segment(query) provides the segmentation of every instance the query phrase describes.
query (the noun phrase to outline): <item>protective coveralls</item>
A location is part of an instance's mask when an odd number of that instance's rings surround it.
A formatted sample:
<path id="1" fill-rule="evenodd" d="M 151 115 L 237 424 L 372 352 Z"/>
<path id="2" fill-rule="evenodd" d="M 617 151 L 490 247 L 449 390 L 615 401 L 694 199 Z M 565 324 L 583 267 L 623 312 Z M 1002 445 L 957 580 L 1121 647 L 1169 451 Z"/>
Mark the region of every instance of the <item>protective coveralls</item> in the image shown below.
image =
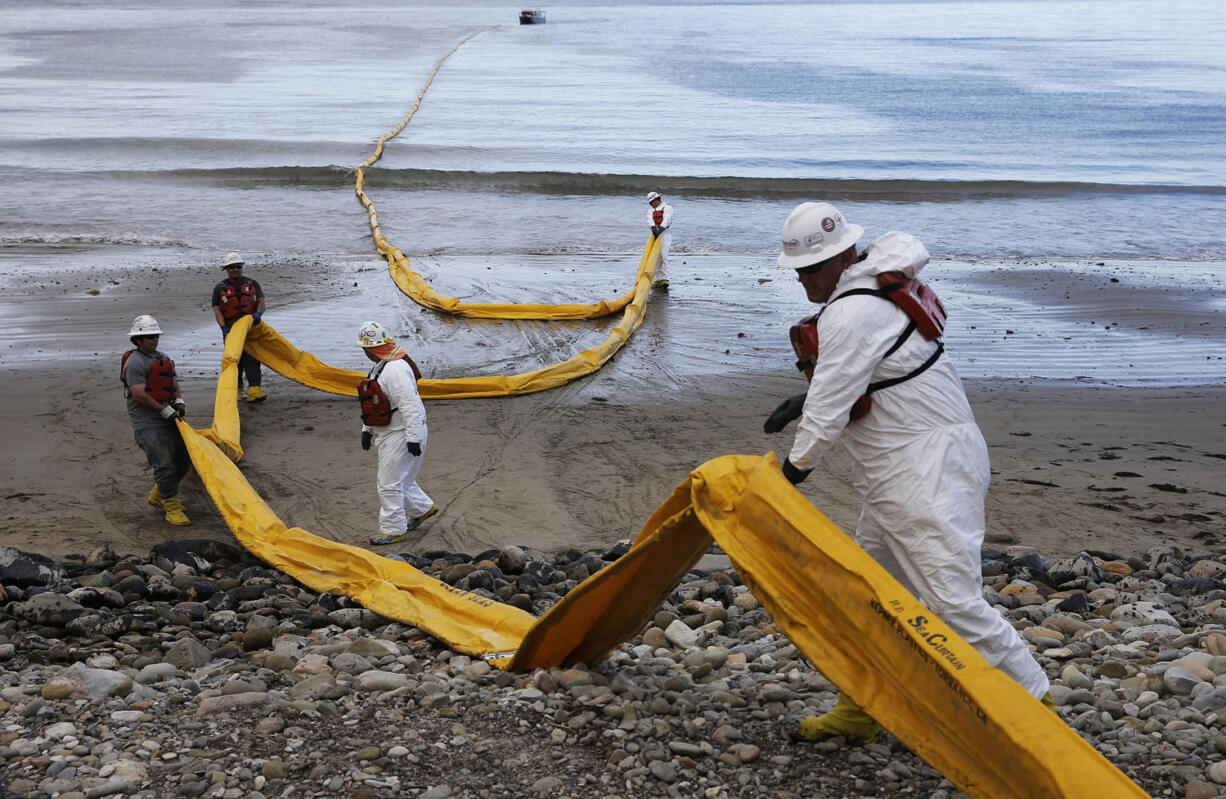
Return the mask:
<path id="1" fill-rule="evenodd" d="M 870 555 L 992 663 L 1041 700 L 1049 689 L 1048 679 L 1014 629 L 982 596 L 980 553 L 985 528 L 984 499 L 990 479 L 987 448 L 952 363 L 945 354 L 915 378 L 872 393 L 872 411 L 853 424 L 848 421 L 850 408 L 872 382 L 908 375 L 927 360 L 938 345 L 914 333 L 889 358 L 882 358 L 908 325 L 908 316 L 893 303 L 871 295 L 838 296 L 853 288 L 877 289 L 875 274 L 898 270 L 913 278 L 928 262 L 928 252 L 919 240 L 907 233 L 889 232 L 870 245 L 863 259 L 845 269 L 817 323 L 820 350 L 789 459 L 796 468 L 808 471 L 839 441 L 851 456 L 853 484 L 864 501 L 854 540 Z"/>
<path id="2" fill-rule="evenodd" d="M 434 507 L 434 502 L 416 483 L 427 446 L 427 430 L 425 409 L 417 389 L 415 376 L 407 361 L 398 358 L 385 363 L 378 377 L 378 383 L 396 410 L 387 426 L 363 426 L 363 431 L 371 433 L 378 457 L 377 490 L 381 505 L 379 519 L 382 533 L 392 536 L 405 535 L 408 525 L 406 504 L 413 519 L 422 516 Z M 414 455 L 407 448 L 412 441 L 420 445 L 421 455 Z"/>
<path id="3" fill-rule="evenodd" d="M 648 221 L 653 230 L 659 229 L 658 237 L 660 249 L 659 261 L 654 275 L 653 284 L 667 286 L 669 281 L 667 270 L 669 252 L 671 245 L 671 224 L 673 213 L 673 207 L 667 203 L 661 200 L 659 205 L 649 208 L 647 215 Z"/>

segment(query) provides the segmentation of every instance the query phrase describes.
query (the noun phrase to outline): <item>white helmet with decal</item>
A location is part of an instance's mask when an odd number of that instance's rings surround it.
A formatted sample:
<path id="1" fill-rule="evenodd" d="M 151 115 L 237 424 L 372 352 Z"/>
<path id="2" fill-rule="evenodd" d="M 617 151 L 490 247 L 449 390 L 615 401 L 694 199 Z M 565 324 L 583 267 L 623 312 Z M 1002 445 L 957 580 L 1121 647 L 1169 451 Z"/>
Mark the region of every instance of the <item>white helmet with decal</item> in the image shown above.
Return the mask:
<path id="1" fill-rule="evenodd" d="M 364 348 L 375 347 L 385 344 L 390 344 L 394 343 L 394 339 L 388 334 L 381 324 L 375 321 L 367 321 L 362 323 L 358 332 L 357 345 Z"/>
<path id="2" fill-rule="evenodd" d="M 782 229 L 782 250 L 778 260 L 779 265 L 786 268 L 799 269 L 816 264 L 834 256 L 853 246 L 865 232 L 861 226 L 847 223 L 839 210 L 829 203 L 806 202 L 799 205 L 791 212 Z"/>

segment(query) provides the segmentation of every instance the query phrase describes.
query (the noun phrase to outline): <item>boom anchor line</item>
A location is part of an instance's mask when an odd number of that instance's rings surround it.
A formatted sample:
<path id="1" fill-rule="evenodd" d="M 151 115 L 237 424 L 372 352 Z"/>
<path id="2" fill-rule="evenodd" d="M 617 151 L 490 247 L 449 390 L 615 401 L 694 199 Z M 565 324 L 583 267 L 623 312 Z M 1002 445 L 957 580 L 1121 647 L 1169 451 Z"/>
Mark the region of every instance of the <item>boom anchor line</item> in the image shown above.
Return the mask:
<path id="1" fill-rule="evenodd" d="M 641 629 L 714 541 L 729 556 L 740 577 L 806 658 L 911 749 L 966 793 L 984 798 L 1143 797 L 1143 792 L 1068 726 L 960 638 L 783 478 L 775 456 L 726 455 L 698 466 L 648 519 L 627 553 L 574 588 L 540 618 L 481 594 L 456 589 L 402 562 L 286 525 L 252 487 L 235 463 L 241 456 L 237 407 L 237 362 L 244 349 L 290 380 L 332 393 L 353 396 L 363 373 L 329 366 L 291 344 L 266 322 L 254 327 L 248 315 L 236 321 L 226 339 L 212 429 L 198 432 L 181 419 L 175 421 L 202 482 L 236 539 L 255 556 L 314 590 L 347 595 L 375 613 L 419 628 L 459 652 L 485 658 L 498 667 L 519 671 L 599 661 Z M 567 361 L 523 375 L 421 381 L 421 394 L 431 398 L 493 396 L 544 390 L 600 367 L 639 324 L 658 248 L 649 241 L 637 275 L 634 296 L 605 350 L 588 350 Z"/>

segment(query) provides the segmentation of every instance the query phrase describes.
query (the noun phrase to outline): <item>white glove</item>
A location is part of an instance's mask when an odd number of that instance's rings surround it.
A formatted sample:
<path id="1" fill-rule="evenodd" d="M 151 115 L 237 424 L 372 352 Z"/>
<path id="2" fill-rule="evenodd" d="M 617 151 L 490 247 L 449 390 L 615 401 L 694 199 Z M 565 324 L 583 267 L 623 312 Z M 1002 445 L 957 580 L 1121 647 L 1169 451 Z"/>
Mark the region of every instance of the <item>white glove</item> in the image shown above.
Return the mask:
<path id="1" fill-rule="evenodd" d="M 161 409 L 160 414 L 163 419 L 179 418 L 181 413 L 172 405 L 169 404 Z"/>

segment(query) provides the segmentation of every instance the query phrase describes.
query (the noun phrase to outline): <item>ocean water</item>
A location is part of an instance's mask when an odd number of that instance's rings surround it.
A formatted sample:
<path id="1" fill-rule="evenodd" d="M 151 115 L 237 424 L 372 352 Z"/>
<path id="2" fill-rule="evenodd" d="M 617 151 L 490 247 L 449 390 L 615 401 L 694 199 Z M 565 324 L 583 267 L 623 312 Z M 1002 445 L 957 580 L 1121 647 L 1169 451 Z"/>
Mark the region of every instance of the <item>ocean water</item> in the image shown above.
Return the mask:
<path id="1" fill-rule="evenodd" d="M 896 228 L 919 234 L 937 259 L 1128 259 L 1178 277 L 1181 263 L 1196 266 L 1196 282 L 1226 257 L 1226 5 L 1215 0 L 1019 0 L 789 3 L 563 2 L 546 4 L 547 25 L 518 26 L 518 7 L 462 3 L 209 0 L 6 0 L 0 21 L 0 245 L 29 262 L 59 244 L 198 253 L 209 259 L 231 250 L 273 259 L 300 255 L 350 257 L 373 254 L 366 214 L 353 196 L 353 170 L 409 109 L 436 61 L 467 34 L 482 31 L 444 64 L 416 115 L 367 176 L 387 238 L 411 256 L 636 254 L 644 241 L 645 192 L 659 189 L 676 208 L 675 254 L 745 254 L 763 262 L 777 249 L 781 223 L 796 202 L 832 200 L 872 236 Z"/>
<path id="2" fill-rule="evenodd" d="M 79 242 L 311 253 L 368 251 L 365 215 L 352 197 L 352 170 L 408 109 L 434 62 L 466 34 L 492 24 L 446 63 L 407 130 L 391 143 L 369 181 L 388 235 L 409 254 L 634 250 L 641 244 L 642 195 L 658 188 L 679 208 L 675 247 L 689 252 L 770 252 L 789 208 L 806 199 L 829 199 L 874 232 L 899 227 L 921 234 L 934 254 L 1073 256 L 1212 260 L 1226 255 L 1226 46 L 1226 5 L 1212 0 L 992 0 L 983 2 L 659 3 L 549 3 L 546 26 L 519 26 L 516 7 L 461 3 L 215 2 L 6 0 L 0 30 L 0 243 Z"/>

